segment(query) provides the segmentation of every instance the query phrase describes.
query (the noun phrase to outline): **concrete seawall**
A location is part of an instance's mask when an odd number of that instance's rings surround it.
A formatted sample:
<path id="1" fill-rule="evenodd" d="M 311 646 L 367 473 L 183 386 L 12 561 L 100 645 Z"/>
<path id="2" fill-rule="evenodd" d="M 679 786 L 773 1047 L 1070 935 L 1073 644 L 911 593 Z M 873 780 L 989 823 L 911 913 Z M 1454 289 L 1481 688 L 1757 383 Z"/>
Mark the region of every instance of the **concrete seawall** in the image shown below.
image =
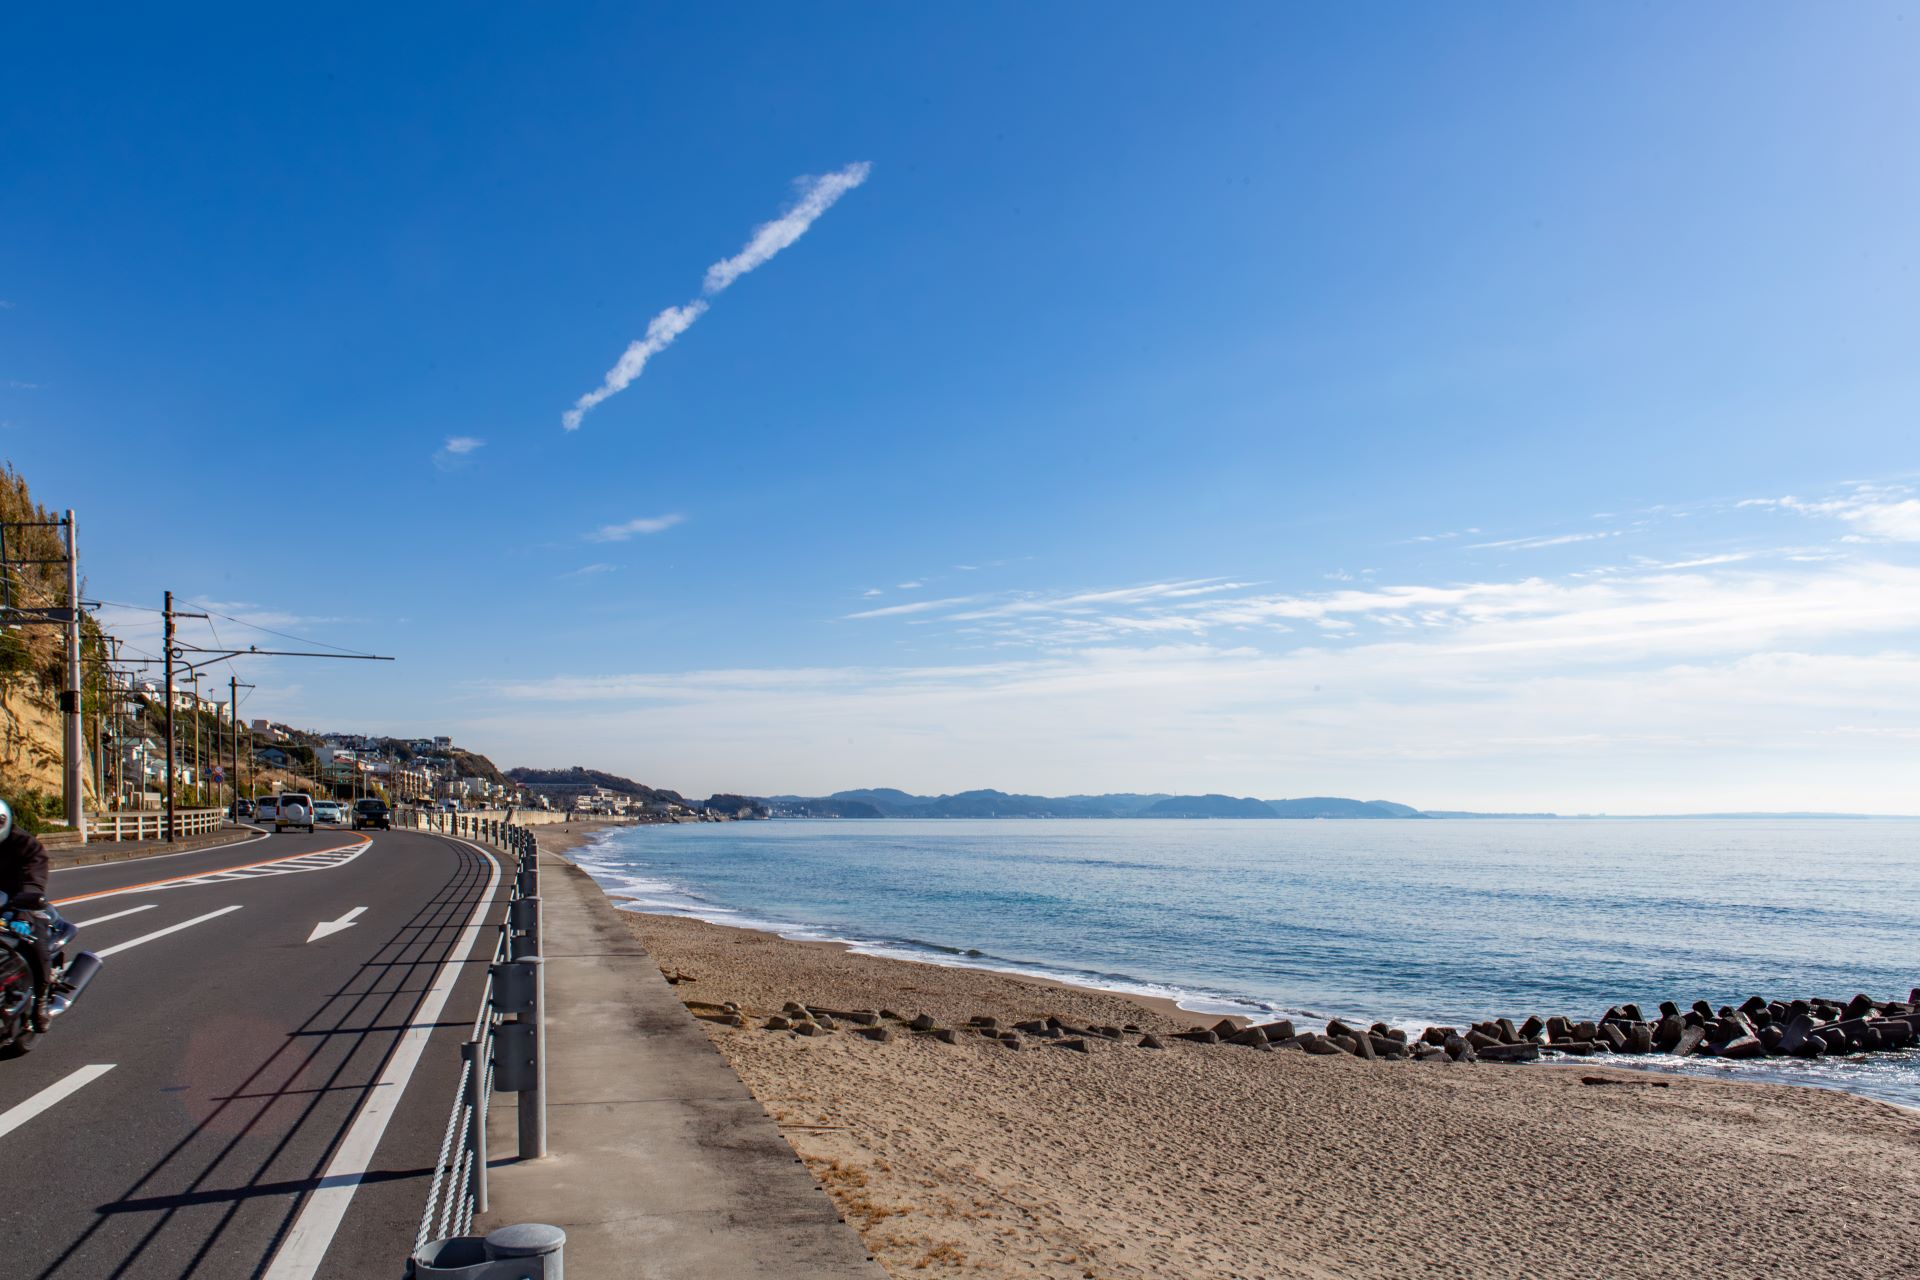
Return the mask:
<path id="1" fill-rule="evenodd" d="M 523 1164 L 500 1156 L 515 1150 L 514 1107 L 495 1105 L 488 1141 L 498 1163 L 491 1176 L 491 1213 L 475 1224 L 477 1232 L 513 1222 L 546 1222 L 566 1230 L 568 1270 L 579 1276 L 709 1280 L 762 1276 L 799 1280 L 880 1280 L 884 1273 L 678 997 L 596 884 L 563 856 L 541 855 L 548 1036 L 548 1157 Z"/>

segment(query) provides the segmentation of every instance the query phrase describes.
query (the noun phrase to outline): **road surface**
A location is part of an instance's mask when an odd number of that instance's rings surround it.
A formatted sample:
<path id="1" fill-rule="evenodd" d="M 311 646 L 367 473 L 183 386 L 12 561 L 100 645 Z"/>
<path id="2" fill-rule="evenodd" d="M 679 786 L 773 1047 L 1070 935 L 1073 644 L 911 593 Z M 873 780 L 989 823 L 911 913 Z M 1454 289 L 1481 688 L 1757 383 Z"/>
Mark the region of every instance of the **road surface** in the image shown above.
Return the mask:
<path id="1" fill-rule="evenodd" d="M 0 1243 L 8 1277 L 85 1279 L 397 1276 L 409 1251 L 460 1070 L 458 1047 L 474 1014 L 507 880 L 491 854 L 433 833 L 320 830 L 181 854 L 55 871 L 50 894 L 81 929 L 79 946 L 103 955 L 104 969 L 81 999 L 25 1057 L 0 1063 L 0 1137 L 6 1153 Z"/>

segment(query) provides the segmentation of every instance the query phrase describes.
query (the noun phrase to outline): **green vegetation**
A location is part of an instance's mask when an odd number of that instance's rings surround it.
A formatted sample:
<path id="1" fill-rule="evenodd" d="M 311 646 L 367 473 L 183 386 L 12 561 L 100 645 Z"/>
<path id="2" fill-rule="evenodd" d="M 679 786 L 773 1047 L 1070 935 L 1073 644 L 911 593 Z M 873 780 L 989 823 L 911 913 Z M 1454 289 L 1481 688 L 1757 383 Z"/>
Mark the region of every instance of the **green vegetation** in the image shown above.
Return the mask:
<path id="1" fill-rule="evenodd" d="M 13 812 L 16 824 L 29 833 L 39 834 L 48 830 L 50 826 L 57 825 L 62 813 L 61 798 L 36 790 L 0 790 L 0 799 L 4 799 Z"/>

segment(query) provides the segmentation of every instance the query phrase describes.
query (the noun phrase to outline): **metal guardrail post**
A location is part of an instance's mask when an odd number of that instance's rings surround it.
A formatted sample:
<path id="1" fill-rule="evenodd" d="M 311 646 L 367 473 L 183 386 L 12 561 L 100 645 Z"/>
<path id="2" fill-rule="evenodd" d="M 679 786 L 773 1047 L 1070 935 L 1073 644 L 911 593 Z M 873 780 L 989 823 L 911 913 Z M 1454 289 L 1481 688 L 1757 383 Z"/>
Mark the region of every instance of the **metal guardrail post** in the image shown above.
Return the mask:
<path id="1" fill-rule="evenodd" d="M 546 1041 L 544 1019 L 544 962 L 538 955 L 523 957 L 522 962 L 533 967 L 532 1012 L 524 1016 L 532 1025 L 534 1059 L 532 1087 L 520 1093 L 518 1103 L 518 1148 L 521 1159 L 544 1157 L 547 1151 L 546 1094 Z"/>
<path id="2" fill-rule="evenodd" d="M 508 948 L 510 959 L 517 960 L 539 955 L 541 951 L 541 933 L 542 913 L 541 898 L 535 894 L 517 898 L 509 904 L 509 918 L 511 929 Z"/>
<path id="3" fill-rule="evenodd" d="M 492 1035 L 493 1057 L 493 1086 L 495 1091 L 518 1093 L 518 1153 L 521 1159 L 538 1158 L 546 1153 L 544 997 L 544 963 L 538 955 L 529 955 L 494 965 L 491 971 L 494 1012 L 515 1015 L 495 1026 Z"/>
<path id="4" fill-rule="evenodd" d="M 461 1044 L 461 1054 L 465 1069 L 467 1094 L 471 1102 L 469 1114 L 467 1139 L 472 1151 L 471 1191 L 476 1214 L 488 1212 L 487 1124 L 486 1061 L 483 1041 L 477 1039 Z"/>

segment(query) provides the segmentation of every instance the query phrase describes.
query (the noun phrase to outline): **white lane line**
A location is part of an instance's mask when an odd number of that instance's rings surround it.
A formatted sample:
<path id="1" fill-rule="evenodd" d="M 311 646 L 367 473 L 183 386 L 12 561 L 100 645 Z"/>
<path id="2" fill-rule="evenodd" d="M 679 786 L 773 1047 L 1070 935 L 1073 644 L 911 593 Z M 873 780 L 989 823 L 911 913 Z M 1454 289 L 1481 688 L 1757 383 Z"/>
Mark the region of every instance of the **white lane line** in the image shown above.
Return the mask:
<path id="1" fill-rule="evenodd" d="M 312 1280 L 320 1266 L 407 1086 L 490 910 L 501 871 L 491 852 L 464 841 L 458 842 L 484 856 L 490 875 L 470 920 L 394 1048 L 385 1067 L 289 1233 L 261 1280 Z"/>
<path id="2" fill-rule="evenodd" d="M 172 934 L 241 909 L 241 905 L 238 904 L 214 911 L 95 952 L 98 957 L 102 959 Z"/>
<path id="3" fill-rule="evenodd" d="M 159 904 L 150 903 L 106 915 L 85 920 L 70 920 L 76 927 L 89 927 L 115 920 L 152 909 Z"/>
<path id="4" fill-rule="evenodd" d="M 0 1115 L 0 1137 L 4 1137 L 23 1124 L 44 1112 L 113 1068 L 115 1064 L 94 1064 L 81 1067 L 59 1081 Z"/>
<path id="5" fill-rule="evenodd" d="M 352 927 L 358 917 L 368 909 L 364 906 L 354 908 L 333 921 L 319 922 L 306 940 L 309 943 Z"/>

